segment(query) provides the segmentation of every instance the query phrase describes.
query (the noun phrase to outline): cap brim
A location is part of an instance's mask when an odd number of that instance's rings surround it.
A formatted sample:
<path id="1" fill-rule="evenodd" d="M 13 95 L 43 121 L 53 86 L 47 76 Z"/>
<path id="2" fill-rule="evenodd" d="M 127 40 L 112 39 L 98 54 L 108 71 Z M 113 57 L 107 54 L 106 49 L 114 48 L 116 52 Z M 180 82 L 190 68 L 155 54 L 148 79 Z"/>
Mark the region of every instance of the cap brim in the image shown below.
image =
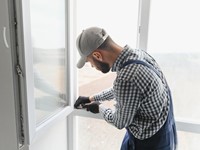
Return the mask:
<path id="1" fill-rule="evenodd" d="M 79 68 L 79 69 L 83 67 L 85 65 L 87 58 L 88 57 L 82 56 L 81 57 L 79 60 L 77 64 L 77 68 Z"/>

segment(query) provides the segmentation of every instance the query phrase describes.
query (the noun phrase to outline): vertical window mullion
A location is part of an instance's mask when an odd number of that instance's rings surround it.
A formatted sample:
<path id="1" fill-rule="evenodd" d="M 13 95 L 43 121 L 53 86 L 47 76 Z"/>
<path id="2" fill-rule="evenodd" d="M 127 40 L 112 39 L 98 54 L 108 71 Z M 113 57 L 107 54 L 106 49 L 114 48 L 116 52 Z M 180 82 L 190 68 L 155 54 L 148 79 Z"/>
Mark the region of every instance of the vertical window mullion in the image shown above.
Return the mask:
<path id="1" fill-rule="evenodd" d="M 137 43 L 137 48 L 145 50 L 147 50 L 148 36 L 148 32 L 149 20 L 150 8 L 150 4 L 151 0 L 139 0 L 139 5 L 138 22 Z"/>
<path id="2" fill-rule="evenodd" d="M 67 98 L 69 99 L 68 104 L 69 106 L 73 108 L 74 102 L 74 101 L 77 97 L 77 90 L 78 92 L 77 81 L 76 62 L 76 53 L 75 48 L 76 50 L 75 44 L 76 26 L 75 22 L 76 18 L 76 12 L 75 14 L 76 6 L 76 0 L 70 0 L 66 1 L 66 39 L 67 49 L 66 53 L 67 57 L 66 80 L 66 84 L 69 85 L 70 85 L 66 90 L 66 92 L 68 96 Z M 70 150 L 76 150 L 76 145 L 75 141 L 76 137 L 76 128 L 77 124 L 76 119 L 76 117 L 73 112 L 72 114 L 68 116 L 66 122 L 67 120 L 67 148 Z"/>

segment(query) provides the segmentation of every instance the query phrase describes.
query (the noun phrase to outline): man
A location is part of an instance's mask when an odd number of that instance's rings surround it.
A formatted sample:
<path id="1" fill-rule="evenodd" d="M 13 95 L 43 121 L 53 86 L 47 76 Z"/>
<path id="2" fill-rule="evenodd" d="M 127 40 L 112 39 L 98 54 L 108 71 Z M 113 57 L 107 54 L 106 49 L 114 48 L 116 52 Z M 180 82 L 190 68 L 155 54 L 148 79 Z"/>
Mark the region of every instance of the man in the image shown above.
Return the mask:
<path id="1" fill-rule="evenodd" d="M 114 125 L 119 129 L 126 128 L 127 132 L 122 143 L 121 150 L 175 150 L 177 142 L 176 131 L 171 94 L 165 78 L 161 70 L 155 60 L 143 50 L 132 49 L 128 46 L 122 47 L 115 43 L 107 33 L 105 30 L 97 27 L 91 27 L 83 30 L 77 39 L 77 47 L 81 57 L 77 65 L 78 68 L 82 68 L 86 62 L 88 62 L 99 71 L 106 73 L 110 71 L 110 70 L 117 73 L 117 75 L 112 88 L 109 89 L 90 97 L 80 96 L 75 103 L 73 107 L 77 108 L 82 107 L 94 113 L 101 113 L 104 119 L 109 123 Z M 110 100 L 112 99 L 116 100 L 115 111 L 109 108 L 105 108 L 99 101 Z"/>

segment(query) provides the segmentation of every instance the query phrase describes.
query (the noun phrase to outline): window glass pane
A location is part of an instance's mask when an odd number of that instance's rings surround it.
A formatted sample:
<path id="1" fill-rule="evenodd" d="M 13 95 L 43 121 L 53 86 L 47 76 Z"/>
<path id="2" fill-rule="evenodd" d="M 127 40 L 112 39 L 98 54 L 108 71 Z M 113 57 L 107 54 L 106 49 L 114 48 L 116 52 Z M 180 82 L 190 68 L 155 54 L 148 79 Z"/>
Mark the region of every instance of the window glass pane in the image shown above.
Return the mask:
<path id="1" fill-rule="evenodd" d="M 199 15 L 200 11 L 199 6 L 200 2 L 197 0 L 169 0 L 167 1 L 153 0 L 151 6 L 150 18 L 148 50 L 156 58 L 163 69 L 165 74 L 167 78 L 172 91 L 174 101 L 175 113 L 176 118 L 182 118 L 190 120 L 200 120 L 200 113 L 199 109 L 200 103 L 200 87 L 199 89 L 200 81 L 200 43 L 199 45 L 200 28 Z"/>
<path id="2" fill-rule="evenodd" d="M 65 105 L 66 105 L 65 98 L 65 78 L 66 80 L 65 73 L 65 64 L 66 60 L 65 53 L 66 49 L 65 42 L 65 0 L 30 0 L 31 27 L 32 45 L 33 50 L 34 70 L 34 82 L 35 86 L 34 90 L 35 102 L 36 109 L 35 107 L 36 117 L 37 123 L 40 123 L 49 117 L 54 113 Z"/>
<path id="3" fill-rule="evenodd" d="M 181 150 L 194 150 L 198 149 L 199 146 L 198 143 L 200 139 L 200 134 L 191 133 L 185 132 L 180 132 L 179 130 L 178 135 L 178 149 Z"/>
<path id="4" fill-rule="evenodd" d="M 78 150 L 119 150 L 126 131 L 124 130 L 126 129 L 120 130 L 116 129 L 115 127 L 108 124 L 103 120 L 89 118 L 83 117 L 77 117 L 78 132 L 77 141 L 78 145 L 77 143 Z"/>
<path id="5" fill-rule="evenodd" d="M 138 0 L 100 0 L 77 0 L 77 31 L 78 35 L 83 29 L 93 26 L 101 27 L 104 28 L 113 39 L 115 41 L 119 44 L 123 46 L 127 44 L 133 47 L 136 47 L 137 26 L 138 10 Z"/>
<path id="6" fill-rule="evenodd" d="M 134 48 L 136 47 L 137 28 L 138 10 L 138 0 L 133 1 L 131 0 L 103 0 L 99 1 L 89 0 L 77 0 L 76 15 L 77 13 L 77 34 L 81 33 L 83 29 L 94 26 L 101 27 L 105 29 L 115 42 L 122 46 L 128 45 Z M 103 120 L 99 120 L 88 118 L 77 117 L 78 128 L 77 135 L 78 150 L 84 150 L 93 149 L 97 150 L 108 149 L 119 149 L 124 135 L 124 130 L 119 130 L 114 127 Z M 86 64 L 83 68 L 78 70 L 79 95 L 89 96 L 98 92 L 104 89 L 111 87 L 113 82 L 115 78 L 115 73 L 104 74 L 96 70 L 86 63 Z M 109 103 L 105 103 L 105 105 L 113 106 L 113 100 Z"/>

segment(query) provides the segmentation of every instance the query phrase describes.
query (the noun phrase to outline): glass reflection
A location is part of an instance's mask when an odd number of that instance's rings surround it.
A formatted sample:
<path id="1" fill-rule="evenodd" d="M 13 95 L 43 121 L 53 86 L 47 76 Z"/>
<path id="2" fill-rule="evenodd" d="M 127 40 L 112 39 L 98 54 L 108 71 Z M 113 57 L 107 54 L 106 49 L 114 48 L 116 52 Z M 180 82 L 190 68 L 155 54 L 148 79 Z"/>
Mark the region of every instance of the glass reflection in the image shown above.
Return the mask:
<path id="1" fill-rule="evenodd" d="M 65 45 L 65 0 L 42 0 L 44 1 L 36 0 L 30 0 L 31 26 L 32 45 L 33 53 L 34 77 L 34 86 L 35 84 L 34 92 L 36 116 L 37 123 L 40 123 L 52 115 L 57 111 L 62 108 L 66 105 L 65 84 L 65 64 L 66 60 L 65 53 L 66 52 Z"/>

